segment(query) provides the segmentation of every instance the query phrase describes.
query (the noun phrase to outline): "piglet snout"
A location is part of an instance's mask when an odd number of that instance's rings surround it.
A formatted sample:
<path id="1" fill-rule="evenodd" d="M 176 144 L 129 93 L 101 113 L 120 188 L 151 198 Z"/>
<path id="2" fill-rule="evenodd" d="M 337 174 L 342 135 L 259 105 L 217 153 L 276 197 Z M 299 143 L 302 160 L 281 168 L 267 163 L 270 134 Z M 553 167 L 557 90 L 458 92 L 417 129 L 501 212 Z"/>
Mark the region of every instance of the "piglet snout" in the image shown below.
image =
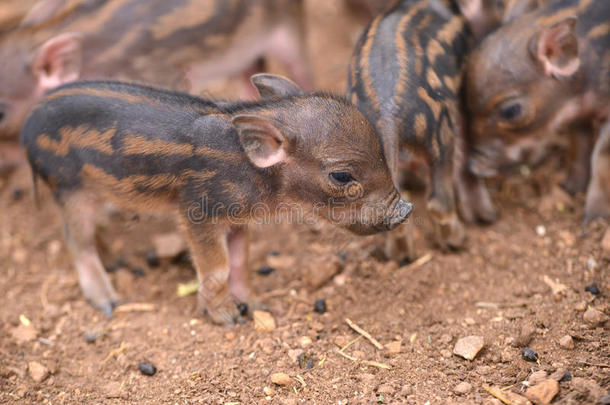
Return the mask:
<path id="1" fill-rule="evenodd" d="M 413 209 L 413 204 L 401 198 L 400 197 L 395 205 L 393 211 L 390 216 L 387 222 L 387 229 L 390 230 L 394 229 L 408 218 L 411 213 Z"/>

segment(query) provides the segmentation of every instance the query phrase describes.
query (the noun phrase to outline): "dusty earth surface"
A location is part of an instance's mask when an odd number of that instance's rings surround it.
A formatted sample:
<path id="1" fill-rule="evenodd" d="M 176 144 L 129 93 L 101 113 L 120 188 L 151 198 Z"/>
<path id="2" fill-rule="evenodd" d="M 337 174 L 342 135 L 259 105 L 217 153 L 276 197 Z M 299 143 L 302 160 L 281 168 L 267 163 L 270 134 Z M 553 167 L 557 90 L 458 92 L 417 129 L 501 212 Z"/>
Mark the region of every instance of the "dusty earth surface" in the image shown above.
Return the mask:
<path id="1" fill-rule="evenodd" d="M 195 275 L 187 261 L 165 260 L 153 268 L 144 260 L 161 223 L 133 217 L 104 231 L 113 256 L 128 262 L 110 275 L 127 303 L 142 303 L 107 319 L 84 301 L 62 235 L 58 214 L 46 189 L 41 190 L 42 207 L 36 210 L 29 188 L 29 171 L 25 167 L 0 182 L 0 403 L 234 403 L 382 403 L 437 404 L 453 403 L 500 404 L 486 389 L 501 389 L 500 396 L 525 395 L 528 386 L 545 379 L 561 380 L 553 404 L 607 404 L 610 381 L 610 340 L 607 318 L 610 313 L 610 251 L 603 251 L 602 238 L 609 233 L 607 221 L 581 226 L 583 196 L 568 197 L 555 185 L 561 180 L 565 163 L 558 153 L 542 168 L 490 186 L 502 219 L 490 226 L 470 226 L 465 250 L 447 254 L 434 249 L 422 195 L 413 196 L 417 207 L 411 219 L 422 259 L 409 266 L 386 260 L 379 252 L 384 236 L 357 238 L 323 224 L 273 224 L 255 227 L 252 232 L 251 265 L 255 290 L 265 298 L 277 325 L 270 331 L 256 330 L 253 321 L 230 329 L 213 325 L 198 312 L 195 295 L 177 296 L 178 284 L 191 282 Z M 347 62 L 361 22 L 346 12 L 339 2 L 317 1 L 308 2 L 309 44 L 319 88 L 343 92 Z M 480 336 L 485 346 L 469 361 L 452 353 L 459 338 Z M 379 349 L 348 326 L 346 317 L 371 334 L 383 347 Z M 140 362 L 152 363 L 158 371 L 152 376 L 142 374 L 138 367 Z M 539 361 L 529 362 L 520 355 L 525 346 L 537 352 Z M 314 312 L 314 301 L 325 299 L 326 313 Z M 285 373 L 287 386 L 273 383 L 274 373 Z M 256 270 L 266 264 L 276 270 L 261 276 Z M 599 295 L 584 290 L 596 283 Z"/>

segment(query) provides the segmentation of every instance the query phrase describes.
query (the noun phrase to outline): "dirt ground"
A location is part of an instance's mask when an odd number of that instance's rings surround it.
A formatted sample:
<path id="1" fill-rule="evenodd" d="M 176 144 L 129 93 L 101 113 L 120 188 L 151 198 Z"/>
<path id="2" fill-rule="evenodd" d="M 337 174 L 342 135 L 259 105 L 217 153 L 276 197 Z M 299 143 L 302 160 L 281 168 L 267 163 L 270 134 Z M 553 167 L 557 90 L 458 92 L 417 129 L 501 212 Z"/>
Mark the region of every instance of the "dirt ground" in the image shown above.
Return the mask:
<path id="1" fill-rule="evenodd" d="M 233 328 L 216 327 L 198 313 L 195 295 L 177 296 L 177 286 L 195 279 L 189 263 L 164 260 L 159 267 L 150 267 L 145 260 L 157 222 L 148 223 L 146 216 L 105 232 L 113 254 L 129 263 L 111 274 L 116 287 L 127 302 L 146 303 L 145 311 L 118 312 L 110 320 L 85 303 L 63 239 L 58 214 L 47 191 L 42 189 L 42 207 L 36 210 L 29 188 L 29 170 L 23 167 L 0 184 L 0 403 L 165 403 L 180 404 L 321 403 L 496 404 L 484 386 L 524 395 L 528 379 L 533 386 L 546 375 L 561 380 L 553 404 L 607 404 L 610 385 L 610 337 L 605 320 L 610 313 L 610 252 L 604 252 L 601 242 L 609 223 L 600 221 L 582 227 L 583 196 L 568 197 L 555 186 L 563 176 L 564 159 L 558 154 L 541 168 L 490 186 L 502 218 L 491 226 L 469 226 L 467 247 L 461 252 L 443 253 L 434 248 L 421 194 L 414 196 L 416 208 L 411 220 L 415 227 L 418 250 L 425 259 L 404 267 L 381 256 L 383 236 L 357 237 L 324 225 L 265 225 L 252 229 L 251 262 L 255 290 L 266 299 L 277 325 L 271 331 L 255 330 L 253 321 Z M 342 92 L 351 48 L 362 25 L 337 2 L 313 0 L 308 3 L 309 42 L 318 88 Z M 467 336 L 482 336 L 485 345 L 471 362 L 452 353 L 457 340 Z M 348 317 L 385 346 L 381 350 L 362 337 L 345 349 L 346 358 L 337 351 L 360 336 L 345 322 Z M 270 380 L 275 373 L 286 373 L 290 378 L 288 386 L 276 385 Z M 156 365 L 154 376 L 143 375 L 137 367 L 142 361 Z M 525 346 L 538 353 L 538 362 L 527 362 L 520 354 Z M 325 299 L 327 311 L 322 314 L 313 311 L 316 299 Z M 265 277 L 255 271 L 264 264 L 276 270 Z M 597 284 L 598 296 L 584 290 L 590 284 Z"/>

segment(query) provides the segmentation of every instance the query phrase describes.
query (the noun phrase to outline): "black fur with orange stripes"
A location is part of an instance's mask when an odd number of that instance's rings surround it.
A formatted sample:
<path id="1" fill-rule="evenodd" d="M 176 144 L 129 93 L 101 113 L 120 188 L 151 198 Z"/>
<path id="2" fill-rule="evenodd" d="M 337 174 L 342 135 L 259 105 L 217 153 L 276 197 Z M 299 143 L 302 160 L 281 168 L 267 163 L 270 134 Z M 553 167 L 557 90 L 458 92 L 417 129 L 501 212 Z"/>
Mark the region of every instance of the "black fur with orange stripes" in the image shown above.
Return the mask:
<path id="1" fill-rule="evenodd" d="M 107 202 L 124 209 L 176 212 L 185 231 L 200 281 L 199 301 L 217 323 L 233 323 L 240 314 L 234 302 L 253 304 L 247 282 L 247 248 L 246 225 L 255 219 L 263 221 L 281 207 L 311 212 L 355 233 L 368 234 L 394 228 L 409 215 L 413 206 L 401 198 L 393 184 L 378 138 L 373 128 L 354 106 L 341 97 L 321 93 L 305 94 L 291 81 L 272 75 L 255 75 L 252 81 L 265 99 L 259 102 L 231 103 L 200 99 L 186 94 L 119 82 L 98 81 L 67 84 L 47 94 L 31 113 L 22 130 L 22 140 L 35 176 L 39 176 L 50 186 L 63 213 L 68 245 L 74 257 L 85 296 L 98 307 L 110 313 L 117 297 L 105 274 L 94 246 L 94 233 L 100 203 Z"/>
<path id="2" fill-rule="evenodd" d="M 348 74 L 348 97 L 364 114 L 379 132 L 394 179 L 398 184 L 398 158 L 400 150 L 408 149 L 410 153 L 423 153 L 431 169 L 431 183 L 428 202 L 428 207 L 436 221 L 438 241 L 442 246 L 460 247 L 464 239 L 464 231 L 456 215 L 453 179 L 455 137 L 460 128 L 460 118 L 458 94 L 461 81 L 461 68 L 470 44 L 469 29 L 456 4 L 447 0 L 402 0 L 388 12 L 377 17 L 364 32 L 357 44 Z"/>

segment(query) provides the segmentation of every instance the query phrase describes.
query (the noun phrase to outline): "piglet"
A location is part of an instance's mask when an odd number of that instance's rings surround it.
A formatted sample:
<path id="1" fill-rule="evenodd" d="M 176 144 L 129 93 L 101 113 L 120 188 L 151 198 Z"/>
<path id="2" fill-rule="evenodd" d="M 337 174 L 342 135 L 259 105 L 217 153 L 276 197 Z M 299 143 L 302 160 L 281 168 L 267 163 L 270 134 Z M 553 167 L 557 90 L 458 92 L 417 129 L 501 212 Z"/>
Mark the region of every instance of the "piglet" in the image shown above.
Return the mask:
<path id="1" fill-rule="evenodd" d="M 307 211 L 358 234 L 370 234 L 395 228 L 409 216 L 413 205 L 402 199 L 394 186 L 375 130 L 357 109 L 341 97 L 325 94 L 304 94 L 296 84 L 279 76 L 257 75 L 251 79 L 264 98 L 261 102 L 221 103 L 175 92 L 126 83 L 105 81 L 79 82 L 62 86 L 46 95 L 29 116 L 22 130 L 22 140 L 35 178 L 40 177 L 48 184 L 63 215 L 67 244 L 72 255 L 84 295 L 93 304 L 109 315 L 119 299 L 105 272 L 95 247 L 96 226 L 102 220 L 100 206 L 107 201 L 122 209 L 175 212 L 186 235 L 199 280 L 199 303 L 215 323 L 232 324 L 257 304 L 250 291 L 247 264 L 248 245 L 247 224 L 253 221 L 265 221 L 276 211 L 295 210 L 294 215 Z"/>
<path id="2" fill-rule="evenodd" d="M 570 144 L 568 175 L 563 187 L 573 193 L 585 191 L 589 182 L 591 157 L 597 129 L 610 115 L 610 3 L 606 0 L 561 0 L 552 2 L 534 12 L 526 14 L 503 26 L 484 40 L 469 58 L 466 77 L 467 109 L 470 122 L 467 141 L 469 171 L 480 177 L 490 177 L 506 173 L 522 163 L 535 165 L 543 159 L 556 137 L 568 133 Z"/>

